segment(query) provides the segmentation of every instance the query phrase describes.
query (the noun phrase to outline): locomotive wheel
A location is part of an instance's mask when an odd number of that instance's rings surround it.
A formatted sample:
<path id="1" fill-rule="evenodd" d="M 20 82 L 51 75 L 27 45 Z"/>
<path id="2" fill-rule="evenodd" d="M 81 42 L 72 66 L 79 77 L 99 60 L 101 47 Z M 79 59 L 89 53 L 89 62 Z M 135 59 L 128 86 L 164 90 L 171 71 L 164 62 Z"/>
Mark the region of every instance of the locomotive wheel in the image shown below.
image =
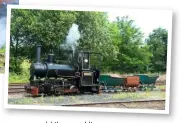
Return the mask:
<path id="1" fill-rule="evenodd" d="M 76 86 L 71 86 L 70 89 L 72 92 L 73 93 L 77 93 L 77 89 L 78 90 Z"/>
<path id="2" fill-rule="evenodd" d="M 91 94 L 97 93 L 96 92 L 96 87 L 93 88 L 95 88 L 94 91 L 92 86 L 90 89 Z"/>
<path id="3" fill-rule="evenodd" d="M 100 94 L 101 88 L 100 90 L 100 86 L 98 86 L 97 89 L 96 94 Z"/>
<path id="4" fill-rule="evenodd" d="M 43 93 L 47 95 L 50 95 L 51 93 L 51 86 L 53 85 L 49 84 L 44 84 L 43 89 Z"/>
<path id="5" fill-rule="evenodd" d="M 84 91 L 81 87 L 79 91 L 81 93 L 79 94 L 84 94 Z"/>
<path id="6" fill-rule="evenodd" d="M 55 96 L 61 96 L 59 95 L 63 94 L 65 93 L 57 92 L 55 90 Z"/>

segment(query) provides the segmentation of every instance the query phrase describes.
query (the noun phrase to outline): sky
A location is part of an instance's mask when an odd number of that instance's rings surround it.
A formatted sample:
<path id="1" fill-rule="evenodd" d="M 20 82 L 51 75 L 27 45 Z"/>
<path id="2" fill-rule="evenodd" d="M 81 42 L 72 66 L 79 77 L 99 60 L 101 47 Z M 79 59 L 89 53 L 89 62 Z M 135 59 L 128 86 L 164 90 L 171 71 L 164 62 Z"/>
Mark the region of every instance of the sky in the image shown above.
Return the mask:
<path id="1" fill-rule="evenodd" d="M 108 12 L 109 19 L 110 21 L 114 21 L 117 16 L 127 16 L 131 19 L 135 21 L 134 23 L 138 26 L 136 27 L 140 27 L 142 32 L 144 33 L 144 37 L 146 38 L 149 34 L 150 33 L 155 29 L 159 27 L 165 28 L 165 29 L 169 30 L 171 26 L 172 19 L 172 15 L 171 15 L 169 10 L 158 10 L 138 9 L 133 10 L 131 9 L 123 9 L 125 10 L 118 11 L 114 11 Z"/>

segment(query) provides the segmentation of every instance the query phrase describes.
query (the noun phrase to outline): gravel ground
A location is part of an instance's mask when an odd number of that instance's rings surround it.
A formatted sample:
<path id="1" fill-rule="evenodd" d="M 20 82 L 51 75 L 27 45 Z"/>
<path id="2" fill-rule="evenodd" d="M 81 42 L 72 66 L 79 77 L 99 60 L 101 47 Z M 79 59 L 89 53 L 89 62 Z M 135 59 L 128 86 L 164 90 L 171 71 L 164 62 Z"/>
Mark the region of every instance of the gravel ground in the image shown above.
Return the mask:
<path id="1" fill-rule="evenodd" d="M 88 103 L 101 102 L 120 101 L 124 101 L 143 100 L 150 100 L 155 99 L 153 100 L 161 99 L 165 99 L 165 92 L 156 91 L 152 91 L 150 92 L 132 92 L 112 93 L 111 95 L 111 93 L 95 94 L 74 95 L 56 96 L 48 96 L 42 97 L 44 96 L 38 97 L 31 97 L 25 94 L 23 94 L 9 95 L 8 99 L 8 103 L 10 104 L 14 104 L 19 105 L 19 104 L 24 105 L 52 105 L 56 106 L 74 104 L 79 104 Z M 143 105 L 137 106 L 137 104 L 132 107 L 135 107 L 140 108 L 140 106 L 143 107 L 141 106 Z M 114 106 L 110 106 L 113 107 L 121 107 L 116 105 Z M 103 106 L 98 106 L 101 107 Z"/>

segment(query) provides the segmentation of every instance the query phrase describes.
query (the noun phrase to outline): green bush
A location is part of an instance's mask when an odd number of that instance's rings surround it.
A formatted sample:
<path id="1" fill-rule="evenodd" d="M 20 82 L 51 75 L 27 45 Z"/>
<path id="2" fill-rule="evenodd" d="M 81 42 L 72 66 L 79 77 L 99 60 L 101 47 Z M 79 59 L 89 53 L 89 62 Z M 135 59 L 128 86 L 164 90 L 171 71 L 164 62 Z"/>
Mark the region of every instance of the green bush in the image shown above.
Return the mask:
<path id="1" fill-rule="evenodd" d="M 28 60 L 23 60 L 21 64 L 19 64 L 19 69 L 18 67 L 19 71 L 21 71 L 20 73 L 12 72 L 12 70 L 9 74 L 9 83 L 25 83 L 29 81 L 29 72 L 30 64 Z"/>

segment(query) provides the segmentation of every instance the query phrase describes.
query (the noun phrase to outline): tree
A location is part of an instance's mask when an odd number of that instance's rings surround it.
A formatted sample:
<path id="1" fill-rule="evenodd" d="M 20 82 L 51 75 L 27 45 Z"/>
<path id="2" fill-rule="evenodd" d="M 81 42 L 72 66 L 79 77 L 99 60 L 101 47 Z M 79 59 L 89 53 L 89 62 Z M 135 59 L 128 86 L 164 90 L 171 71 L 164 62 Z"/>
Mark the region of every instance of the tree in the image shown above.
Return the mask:
<path id="1" fill-rule="evenodd" d="M 165 57 L 164 54 L 163 60 L 157 58 L 160 56 L 155 53 L 153 44 L 156 44 L 151 40 L 158 40 L 158 36 L 149 36 L 147 46 L 143 40 L 143 34 L 140 29 L 140 28 L 136 26 L 134 20 L 132 20 L 126 16 L 122 17 L 118 17 L 115 22 L 109 22 L 107 13 L 103 12 L 89 11 L 69 11 L 47 10 L 39 10 L 17 9 L 12 9 L 11 26 L 11 35 L 10 39 L 11 43 L 10 48 L 10 66 L 11 70 L 17 73 L 20 71 L 19 66 L 23 59 L 27 59 L 31 61 L 31 62 L 35 61 L 35 48 L 37 44 L 42 44 L 42 53 L 47 53 L 54 52 L 57 58 L 62 59 L 68 56 L 66 53 L 62 53 L 64 48 L 61 49 L 60 45 L 64 43 L 67 39 L 69 31 L 73 24 L 77 24 L 81 36 L 77 43 L 77 49 L 86 50 L 102 53 L 102 71 L 137 72 L 146 72 L 149 65 L 151 69 L 155 69 L 154 66 L 157 67 L 155 60 L 164 61 Z M 42 54 L 42 59 L 45 59 L 46 55 Z M 99 59 L 92 58 L 95 63 Z M 167 54 L 167 48 L 164 47 L 163 49 Z M 162 39 L 167 39 L 167 37 L 163 36 Z M 162 43 L 167 45 L 167 41 Z M 152 53 L 154 57 L 150 58 Z M 152 60 L 152 64 L 150 64 L 150 60 Z M 161 50 L 158 48 L 159 52 Z"/>
<path id="2" fill-rule="evenodd" d="M 102 62 L 102 70 L 105 70 L 107 65 L 108 66 L 111 62 L 112 64 L 113 59 L 116 59 L 117 55 L 117 50 L 114 45 L 112 41 L 111 36 L 109 30 L 109 24 L 108 20 L 107 13 L 101 12 L 92 12 L 86 11 L 88 12 L 79 12 L 78 16 L 77 17 L 77 22 L 75 22 L 79 25 L 79 29 L 81 34 L 81 38 L 79 41 L 79 48 L 89 50 L 96 52 L 102 53 L 103 58 L 101 62 Z"/>
<path id="3" fill-rule="evenodd" d="M 18 60 L 22 61 L 22 59 L 30 59 L 31 61 L 35 60 L 35 45 L 39 44 L 43 45 L 42 50 L 43 53 L 49 53 L 51 48 L 55 54 L 61 58 L 60 45 L 64 43 L 69 30 L 73 23 L 75 23 L 79 26 L 79 30 L 81 34 L 81 38 L 78 42 L 78 48 L 97 52 L 101 52 L 103 56 L 103 60 L 110 60 L 116 57 L 114 47 L 109 33 L 108 28 L 107 14 L 103 12 L 99 12 L 75 11 L 64 11 L 42 10 L 33 10 L 16 9 L 12 10 L 11 27 L 11 52 L 10 50 L 12 63 L 13 64 L 18 67 Z"/>
<path id="4" fill-rule="evenodd" d="M 140 29 L 141 28 L 136 27 L 133 20 L 129 19 L 128 15 L 123 17 L 117 17 L 117 21 L 114 23 L 117 23 L 119 30 L 118 40 L 117 44 L 119 49 L 118 60 L 119 60 L 118 63 L 120 71 L 127 72 L 146 72 L 147 65 L 150 63 L 149 58 L 151 54 L 148 52 L 148 48 L 145 45 L 143 41 L 143 34 Z"/>
<path id="5" fill-rule="evenodd" d="M 24 59 L 31 59 L 31 61 L 35 60 L 35 47 L 38 43 L 39 44 L 43 45 L 42 50 L 44 53 L 48 53 L 53 49 L 57 49 L 60 45 L 66 38 L 68 31 L 72 24 L 76 20 L 74 12 L 66 11 L 60 11 L 40 10 L 31 10 L 17 9 L 13 9 L 12 11 L 11 26 L 11 38 L 10 36 L 11 42 L 11 50 L 10 48 L 11 57 L 10 61 L 12 61 L 10 65 L 11 68 L 11 64 L 12 65 L 14 69 L 12 70 L 18 70 L 19 65 L 23 58 Z"/>
<path id="6" fill-rule="evenodd" d="M 159 27 L 159 28 L 153 30 L 150 34 L 146 40 L 147 43 L 149 47 L 149 50 L 152 54 L 150 67 L 151 71 L 156 72 L 165 72 L 166 70 L 167 53 L 167 42 L 168 34 L 167 30 Z"/>
<path id="7" fill-rule="evenodd" d="M 16 10 L 16 9 L 12 11 L 12 15 L 11 32 L 11 50 L 16 52 L 13 52 L 16 58 L 18 55 L 25 56 L 25 57 L 29 56 L 29 58 L 33 58 L 35 57 L 35 53 L 33 51 L 35 47 L 35 45 L 39 44 L 43 45 L 43 52 L 48 53 L 50 48 L 51 49 L 56 48 L 66 39 L 66 36 L 68 32 L 68 30 L 74 22 L 76 18 L 74 12 L 64 11 L 60 11 L 40 10 L 21 10 L 23 9 Z"/>

